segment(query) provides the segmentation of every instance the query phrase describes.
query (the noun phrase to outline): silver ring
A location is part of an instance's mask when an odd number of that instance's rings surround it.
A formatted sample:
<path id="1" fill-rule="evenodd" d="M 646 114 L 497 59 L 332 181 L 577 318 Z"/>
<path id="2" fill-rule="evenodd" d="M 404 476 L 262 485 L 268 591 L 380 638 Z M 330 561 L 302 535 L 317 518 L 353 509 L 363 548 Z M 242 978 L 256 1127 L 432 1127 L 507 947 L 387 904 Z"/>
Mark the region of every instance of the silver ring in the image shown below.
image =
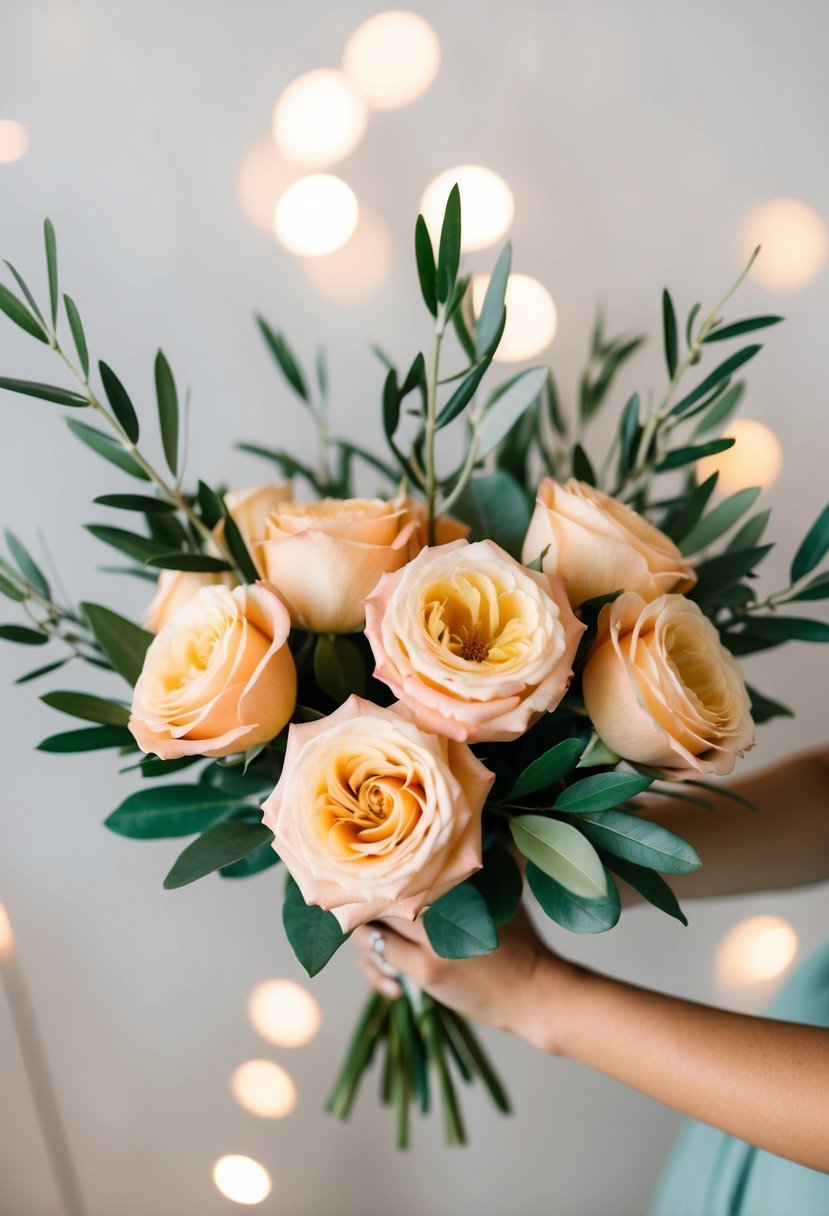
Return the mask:
<path id="1" fill-rule="evenodd" d="M 385 936 L 379 931 L 375 930 L 373 934 L 370 950 L 372 960 L 378 968 L 384 975 L 395 978 L 398 976 L 398 972 L 385 958 L 384 951 L 387 944 Z"/>

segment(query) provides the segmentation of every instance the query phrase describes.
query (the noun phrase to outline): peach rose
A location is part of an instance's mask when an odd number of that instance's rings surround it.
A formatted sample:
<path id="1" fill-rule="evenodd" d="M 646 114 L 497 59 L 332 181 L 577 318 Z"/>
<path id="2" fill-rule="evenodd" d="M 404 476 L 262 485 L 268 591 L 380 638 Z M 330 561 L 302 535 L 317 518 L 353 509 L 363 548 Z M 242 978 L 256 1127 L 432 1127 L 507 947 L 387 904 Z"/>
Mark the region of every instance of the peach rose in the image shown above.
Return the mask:
<path id="1" fill-rule="evenodd" d="M 141 749 L 166 760 L 191 755 L 221 757 L 273 739 L 290 719 L 296 701 L 296 671 L 287 641 L 290 628 L 289 614 L 273 590 L 262 584 L 232 588 L 217 586 L 203 588 L 166 623 L 148 648 L 143 669 L 135 687 L 129 727 Z"/>
<path id="2" fill-rule="evenodd" d="M 162 570 L 158 577 L 155 596 L 145 611 L 143 625 L 149 632 L 157 633 L 170 617 L 203 587 L 219 585 L 234 586 L 238 581 L 232 573 L 209 573 Z M 256 562 L 255 542 L 264 538 L 266 518 L 282 502 L 290 500 L 293 492 L 290 484 L 269 484 L 242 491 L 229 491 L 225 496 L 226 505 L 250 551 L 252 559 Z M 219 556 L 219 547 L 212 547 L 210 551 L 213 556 Z M 215 531 L 220 533 L 224 524 L 221 520 Z"/>
<path id="3" fill-rule="evenodd" d="M 317 632 L 343 633 L 362 629 L 364 622 L 363 601 L 386 571 L 396 570 L 408 560 L 410 546 L 417 527 L 407 499 L 402 496 L 387 502 L 379 499 L 325 499 L 312 503 L 283 503 L 268 517 L 265 541 L 258 546 L 259 557 L 268 578 L 288 606 L 294 626 Z"/>
<path id="4" fill-rule="evenodd" d="M 491 541 L 457 542 L 426 550 L 399 572 L 385 575 L 366 601 L 366 632 L 376 660 L 375 674 L 409 707 L 418 726 L 457 740 L 472 742 L 512 740 L 525 732 L 543 713 L 557 707 L 572 679 L 572 663 L 584 625 L 574 618 L 561 580 L 528 570 Z"/>
<path id="5" fill-rule="evenodd" d="M 419 730 L 401 707 L 381 708 L 354 695 L 328 718 L 290 727 L 284 767 L 278 785 L 263 806 L 263 821 L 274 833 L 273 846 L 286 863 L 306 902 L 333 911 L 344 932 L 382 915 L 413 920 L 427 906 L 481 867 L 481 812 L 494 777 L 466 746 Z"/>
<path id="6" fill-rule="evenodd" d="M 728 774 L 733 769 L 737 755 L 754 746 L 754 730 L 749 701 L 740 668 L 730 652 L 721 644 L 718 632 L 696 604 L 677 594 L 667 594 L 649 603 L 636 593 L 625 593 L 601 611 L 598 635 L 582 675 L 585 706 L 603 742 L 625 759 L 664 770 L 673 777 L 693 777 L 700 773 Z"/>
<path id="7" fill-rule="evenodd" d="M 550 478 L 544 478 L 539 488 L 535 508 L 522 550 L 522 560 L 527 563 L 535 561 L 547 549 L 541 564 L 547 574 L 565 576 L 571 604 L 576 607 L 589 599 L 619 590 L 635 591 L 649 601 L 669 591 L 685 592 L 696 583 L 696 573 L 671 540 L 631 508 L 588 484 L 570 478 L 563 487 Z"/>

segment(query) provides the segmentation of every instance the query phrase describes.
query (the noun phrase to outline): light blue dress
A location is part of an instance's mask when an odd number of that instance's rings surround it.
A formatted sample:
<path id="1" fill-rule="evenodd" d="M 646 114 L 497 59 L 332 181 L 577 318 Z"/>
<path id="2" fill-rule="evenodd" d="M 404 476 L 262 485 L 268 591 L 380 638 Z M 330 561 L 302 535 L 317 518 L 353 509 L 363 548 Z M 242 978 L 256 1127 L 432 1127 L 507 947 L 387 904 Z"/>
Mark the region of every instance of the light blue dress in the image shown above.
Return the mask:
<path id="1" fill-rule="evenodd" d="M 684 1126 L 661 1179 L 649 1216 L 829 1216 L 829 1174 L 814 1171 L 735 1139 L 707 1125 L 689 1119 Z M 829 943 L 801 966 L 768 1009 L 769 1016 L 788 1021 L 829 1027 Z"/>

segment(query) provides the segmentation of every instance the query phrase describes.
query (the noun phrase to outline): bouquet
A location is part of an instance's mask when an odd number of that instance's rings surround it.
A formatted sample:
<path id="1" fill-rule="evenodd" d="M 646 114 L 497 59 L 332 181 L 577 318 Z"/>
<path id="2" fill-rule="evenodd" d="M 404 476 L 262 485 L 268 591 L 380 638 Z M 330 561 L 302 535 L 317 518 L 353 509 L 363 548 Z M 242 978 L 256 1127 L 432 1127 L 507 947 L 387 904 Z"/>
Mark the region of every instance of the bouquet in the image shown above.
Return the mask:
<path id="1" fill-rule="evenodd" d="M 2 625 L 0 637 L 23 646 L 53 646 L 56 658 L 19 678 L 20 684 L 92 665 L 112 672 L 111 696 L 60 688 L 41 699 L 82 724 L 43 740 L 43 753 L 112 750 L 139 785 L 105 820 L 110 830 L 137 839 L 192 836 L 163 881 L 172 890 L 212 874 L 235 880 L 284 864 L 284 932 L 309 976 L 321 970 L 356 926 L 387 917 L 420 917 L 437 954 L 459 959 L 491 951 L 522 900 L 524 879 L 543 913 L 573 932 L 608 931 L 621 916 L 617 878 L 683 924 L 686 920 L 665 878 L 699 867 L 695 849 L 653 819 L 659 797 L 705 802 L 711 779 L 727 774 L 754 739 L 754 725 L 791 711 L 745 683 L 738 659 L 792 640 L 828 641 L 829 626 L 784 610 L 791 603 L 829 598 L 829 572 L 815 573 L 829 546 L 829 508 L 824 509 L 793 557 L 790 585 L 768 595 L 757 590 L 769 511 L 753 513 L 758 487 L 715 499 L 717 473 L 698 483 L 695 466 L 735 442 L 716 436 L 744 394 L 737 375 L 762 347 L 752 342 L 697 372 L 713 349 L 778 323 L 776 315 L 726 322 L 722 313 L 736 286 L 708 312 L 694 305 L 681 329 L 668 291 L 661 302 L 667 383 L 646 406 L 635 392 L 624 405 L 606 455 L 587 454 L 586 429 L 612 397 L 618 372 L 640 346 L 640 337 L 609 338 L 597 322 L 573 420 L 566 417 L 551 370 L 533 366 L 485 393 L 483 385 L 504 330 L 510 247 L 498 257 L 477 316 L 460 265 L 461 207 L 457 186 L 448 197 L 437 253 L 421 216 L 415 230 L 416 265 L 432 338 L 401 375 L 386 354 L 381 414 L 387 450 L 382 455 L 332 431 L 325 355 L 309 377 L 281 332 L 258 317 L 261 334 L 291 392 L 315 422 L 319 449 L 311 464 L 284 450 L 241 444 L 276 467 L 280 481 L 244 491 L 182 481 L 181 401 L 170 363 L 159 351 L 153 375 L 164 470 L 148 456 L 133 398 L 107 362 L 93 363 L 74 298 L 60 294 L 54 229 L 45 221 L 48 303 L 41 307 L 17 270 L 7 263 L 15 288 L 0 286 L 0 310 L 57 357 L 73 386 L 0 378 L 0 388 L 67 408 L 72 435 L 135 483 L 93 500 L 128 523 L 86 525 L 100 542 L 128 560 L 115 571 L 154 582 L 140 625 L 95 602 L 73 605 L 57 595 L 24 542 L 7 530 L 9 560 L 0 560 L 0 591 L 26 614 L 26 622 Z M 465 1142 L 456 1078 L 481 1080 L 502 1112 L 510 1109 L 505 1091 L 468 1022 L 408 984 L 401 1000 L 370 997 L 330 1099 L 329 1110 L 346 1118 L 367 1068 L 381 1056 L 382 1096 L 394 1109 L 398 1144 L 408 1144 L 410 1111 L 439 1098 L 449 1142 Z M 355 498 L 355 470 L 376 492 Z M 451 370 L 440 361 L 451 338 Z"/>

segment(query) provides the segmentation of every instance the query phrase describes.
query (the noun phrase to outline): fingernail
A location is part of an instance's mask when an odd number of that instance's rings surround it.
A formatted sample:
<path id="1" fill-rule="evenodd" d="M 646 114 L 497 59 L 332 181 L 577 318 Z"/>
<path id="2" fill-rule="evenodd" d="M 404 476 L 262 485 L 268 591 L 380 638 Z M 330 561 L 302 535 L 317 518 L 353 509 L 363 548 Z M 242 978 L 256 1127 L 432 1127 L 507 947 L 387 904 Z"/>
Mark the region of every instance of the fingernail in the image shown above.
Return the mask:
<path id="1" fill-rule="evenodd" d="M 385 979 L 380 982 L 380 987 L 384 995 L 391 999 L 397 999 L 402 994 L 402 990 L 399 984 L 392 980 Z"/>

